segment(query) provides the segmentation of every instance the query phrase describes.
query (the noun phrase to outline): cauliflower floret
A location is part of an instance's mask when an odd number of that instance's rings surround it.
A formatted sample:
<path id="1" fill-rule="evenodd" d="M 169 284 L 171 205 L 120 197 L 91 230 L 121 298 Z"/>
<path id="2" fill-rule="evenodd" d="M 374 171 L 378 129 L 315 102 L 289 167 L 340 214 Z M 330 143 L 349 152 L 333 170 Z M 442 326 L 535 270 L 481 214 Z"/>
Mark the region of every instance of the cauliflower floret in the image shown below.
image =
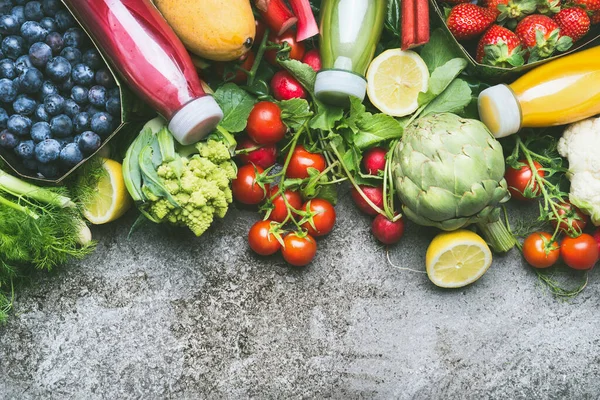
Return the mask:
<path id="1" fill-rule="evenodd" d="M 600 158 L 594 149 L 600 148 L 600 118 L 591 118 L 572 124 L 566 129 L 558 143 L 558 153 L 569 160 L 569 178 L 571 182 L 571 186 L 569 198 L 570 202 L 577 206 L 585 213 L 589 215 L 596 226 L 600 225 Z"/>

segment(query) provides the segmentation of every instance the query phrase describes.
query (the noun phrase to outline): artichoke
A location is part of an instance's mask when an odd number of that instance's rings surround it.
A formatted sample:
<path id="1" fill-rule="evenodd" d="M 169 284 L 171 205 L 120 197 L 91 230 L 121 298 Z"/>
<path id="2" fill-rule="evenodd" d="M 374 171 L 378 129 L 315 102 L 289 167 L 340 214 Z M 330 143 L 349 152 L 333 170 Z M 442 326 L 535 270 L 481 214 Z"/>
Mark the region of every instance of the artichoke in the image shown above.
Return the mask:
<path id="1" fill-rule="evenodd" d="M 435 227 L 448 231 L 459 229 L 474 223 L 478 224 L 489 243 L 496 251 L 507 251 L 514 246 L 514 238 L 499 219 L 501 215 L 499 205 L 507 201 L 510 197 L 504 177 L 505 163 L 501 145 L 493 136 L 481 121 L 466 119 L 450 113 L 428 115 L 418 120 L 406 128 L 402 139 L 394 150 L 392 164 L 397 193 L 403 205 L 403 213 L 416 224 Z"/>

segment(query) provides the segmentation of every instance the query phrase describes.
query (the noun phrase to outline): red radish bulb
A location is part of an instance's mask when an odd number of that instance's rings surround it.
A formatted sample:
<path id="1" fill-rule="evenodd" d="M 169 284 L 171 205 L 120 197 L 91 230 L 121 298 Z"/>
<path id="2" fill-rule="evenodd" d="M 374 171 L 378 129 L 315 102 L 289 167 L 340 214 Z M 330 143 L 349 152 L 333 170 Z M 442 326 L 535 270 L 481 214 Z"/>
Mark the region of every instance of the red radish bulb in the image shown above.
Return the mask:
<path id="1" fill-rule="evenodd" d="M 364 169 L 368 174 L 373 175 L 377 175 L 379 171 L 384 171 L 386 163 L 387 150 L 380 147 L 375 147 L 365 152 L 362 160 Z"/>
<path id="2" fill-rule="evenodd" d="M 382 186 L 374 187 L 363 185 L 359 185 L 359 187 L 363 192 L 368 199 L 374 204 L 381 209 L 383 209 L 384 195 Z M 359 209 L 363 212 L 368 215 L 374 216 L 378 214 L 378 211 L 372 208 L 355 188 L 352 188 L 351 195 L 355 203 Z"/>
<path id="3" fill-rule="evenodd" d="M 300 98 L 304 99 L 307 97 L 307 93 L 300 83 L 287 71 L 282 70 L 275 73 L 271 81 L 271 88 L 273 92 L 273 96 L 278 100 L 288 100 L 296 98 Z"/>
<path id="4" fill-rule="evenodd" d="M 240 150 L 254 148 L 258 148 L 245 154 L 238 154 L 238 158 L 242 164 L 249 164 L 251 163 L 264 169 L 268 168 L 275 164 L 277 155 L 277 150 L 275 145 L 271 145 L 261 146 L 248 137 L 243 137 L 238 143 L 237 150 Z"/>
<path id="5" fill-rule="evenodd" d="M 405 226 L 403 218 L 401 218 L 394 222 L 390 220 L 384 215 L 378 214 L 376 218 L 373 220 L 372 227 L 372 232 L 375 237 L 382 243 L 388 245 L 394 244 L 398 242 L 402 237 L 404 232 Z"/>
<path id="6" fill-rule="evenodd" d="M 595 239 L 598 244 L 599 255 L 600 253 L 600 228 L 597 228 L 593 234 L 594 239 Z"/>
<path id="7" fill-rule="evenodd" d="M 307 52 L 306 52 L 302 60 L 302 62 L 308 65 L 316 72 L 320 71 L 322 67 L 322 64 L 319 50 L 315 49 L 313 49 Z"/>

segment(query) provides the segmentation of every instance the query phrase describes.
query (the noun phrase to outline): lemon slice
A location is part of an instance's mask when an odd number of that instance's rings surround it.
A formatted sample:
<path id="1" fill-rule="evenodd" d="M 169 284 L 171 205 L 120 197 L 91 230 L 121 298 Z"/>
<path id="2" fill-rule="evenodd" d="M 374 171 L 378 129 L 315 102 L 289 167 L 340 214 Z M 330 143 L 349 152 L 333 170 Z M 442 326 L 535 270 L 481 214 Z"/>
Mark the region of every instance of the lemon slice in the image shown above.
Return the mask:
<path id="1" fill-rule="evenodd" d="M 106 173 L 99 178 L 96 189 L 96 194 L 83 204 L 83 215 L 93 224 L 104 224 L 115 220 L 122 216 L 131 206 L 133 202 L 126 188 L 123 178 L 121 164 L 113 160 L 102 158 L 102 166 Z"/>
<path id="2" fill-rule="evenodd" d="M 442 233 L 435 237 L 428 248 L 426 255 L 426 268 L 429 279 L 437 286 L 447 288 L 459 288 L 475 282 L 488 270 L 492 262 L 492 254 L 487 244 L 479 235 L 467 230 Z"/>
<path id="3" fill-rule="evenodd" d="M 382 53 L 372 61 L 367 72 L 367 93 L 372 104 L 385 114 L 397 117 L 406 116 L 416 111 L 418 107 L 418 92 L 426 92 L 428 87 L 429 75 L 427 66 L 420 56 L 412 51 L 403 51 L 399 49 L 391 49 Z"/>

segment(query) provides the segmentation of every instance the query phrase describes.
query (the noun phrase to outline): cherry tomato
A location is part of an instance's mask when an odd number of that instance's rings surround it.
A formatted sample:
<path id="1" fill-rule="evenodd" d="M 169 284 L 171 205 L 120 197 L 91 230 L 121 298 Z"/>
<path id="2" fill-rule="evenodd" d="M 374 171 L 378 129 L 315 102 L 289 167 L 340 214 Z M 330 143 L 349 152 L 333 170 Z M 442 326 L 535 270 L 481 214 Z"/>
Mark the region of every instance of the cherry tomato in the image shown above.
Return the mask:
<path id="1" fill-rule="evenodd" d="M 521 160 L 518 162 L 525 164 L 519 169 L 508 167 L 505 174 L 505 178 L 507 182 L 509 191 L 511 194 L 512 198 L 522 201 L 528 201 L 532 199 L 524 195 L 527 187 L 530 186 L 533 197 L 537 197 L 540 195 L 541 191 L 537 183 L 533 178 L 532 171 L 526 160 Z M 534 161 L 534 165 L 537 170 L 537 174 L 541 177 L 545 177 L 545 172 L 541 170 L 542 166 L 540 163 Z"/>
<path id="2" fill-rule="evenodd" d="M 372 187 L 364 185 L 359 185 L 359 187 L 363 192 L 368 199 L 381 209 L 383 209 L 384 195 L 382 186 L 376 187 Z M 369 205 L 355 188 L 353 187 L 351 191 L 351 195 L 355 203 L 360 210 L 365 214 L 375 216 L 378 212 Z"/>
<path id="3" fill-rule="evenodd" d="M 245 82 L 247 78 L 247 74 L 241 70 L 229 71 L 225 72 L 225 63 L 216 63 L 216 69 L 217 73 L 225 80 L 240 84 Z M 241 56 L 239 60 L 239 67 L 247 71 L 250 71 L 253 65 L 255 60 L 255 56 L 252 51 L 248 51 L 248 52 Z"/>
<path id="4" fill-rule="evenodd" d="M 277 149 L 275 145 L 268 145 L 260 146 L 247 136 L 238 141 L 237 150 L 256 148 L 258 148 L 245 154 L 238 154 L 237 157 L 241 162 L 243 164 L 249 164 L 251 163 L 255 165 L 266 169 L 275 164 L 277 156 Z"/>
<path id="5" fill-rule="evenodd" d="M 365 152 L 362 161 L 365 172 L 371 175 L 377 175 L 378 172 L 384 170 L 386 164 L 386 160 L 387 150 L 380 147 L 375 147 Z"/>
<path id="6" fill-rule="evenodd" d="M 559 203 L 558 214 L 562 218 L 559 229 L 565 233 L 574 236 L 578 236 L 584 229 L 589 221 L 589 217 L 583 213 L 580 209 L 568 202 Z M 558 221 L 553 215 L 551 219 L 552 226 L 556 229 Z"/>
<path id="7" fill-rule="evenodd" d="M 522 250 L 525 260 L 532 266 L 536 268 L 547 268 L 553 265 L 557 262 L 560 255 L 560 250 L 558 245 L 556 242 L 552 242 L 552 235 L 546 232 L 534 232 L 525 239 Z"/>
<path id="8" fill-rule="evenodd" d="M 277 104 L 265 100 L 255 104 L 249 115 L 246 129 L 249 136 L 255 143 L 266 145 L 275 144 L 284 138 L 287 128 L 281 118 L 281 110 Z"/>
<path id="9" fill-rule="evenodd" d="M 250 164 L 239 167 L 237 177 L 232 182 L 232 190 L 234 198 L 241 203 L 251 205 L 257 204 L 264 200 L 269 189 L 269 185 L 265 183 L 264 189 L 260 187 L 256 180 L 257 178 L 257 174 L 263 173 L 264 169 L 258 166 L 251 164 Z"/>
<path id="10" fill-rule="evenodd" d="M 317 245 L 315 239 L 309 235 L 302 237 L 294 233 L 289 233 L 284 239 L 284 245 L 282 249 L 282 254 L 286 262 L 294 266 L 300 267 L 309 264 L 315 257 L 317 249 Z"/>
<path id="11" fill-rule="evenodd" d="M 589 270 L 595 265 L 599 257 L 598 246 L 594 238 L 590 235 L 585 233 L 575 238 L 566 236 L 561 243 L 560 252 L 561 256 L 565 263 L 570 267 L 577 270 Z"/>
<path id="12" fill-rule="evenodd" d="M 279 222 L 283 222 L 287 218 L 288 212 L 288 208 L 281 193 L 274 198 L 272 197 L 279 191 L 278 187 L 272 187 L 269 196 L 274 207 L 271 211 L 269 218 L 272 220 Z M 302 200 L 300 194 L 294 191 L 289 190 L 285 190 L 284 195 L 287 202 L 291 207 L 297 210 L 300 210 L 302 206 Z"/>
<path id="13" fill-rule="evenodd" d="M 265 256 L 274 254 L 281 248 L 281 244 L 270 231 L 271 227 L 271 221 L 266 220 L 264 221 L 259 221 L 254 224 L 249 231 L 248 236 L 248 242 L 252 250 L 258 254 Z"/>
<path id="14" fill-rule="evenodd" d="M 305 52 L 305 47 L 303 43 L 296 41 L 296 32 L 292 30 L 289 30 L 284 33 L 278 37 L 275 36 L 273 32 L 269 35 L 268 41 L 277 44 L 282 44 L 283 42 L 287 42 L 291 49 L 289 53 L 289 58 L 296 60 L 301 61 L 304 56 Z M 270 50 L 265 52 L 264 56 L 268 62 L 274 66 L 278 66 L 277 59 L 276 61 L 277 50 Z"/>
<path id="15" fill-rule="evenodd" d="M 273 96 L 278 100 L 288 100 L 296 98 L 300 98 L 304 99 L 307 97 L 307 93 L 303 86 L 287 71 L 283 70 L 275 73 L 270 83 L 271 90 L 273 91 Z"/>
<path id="16" fill-rule="evenodd" d="M 336 216 L 335 208 L 333 206 L 329 201 L 323 199 L 315 198 L 305 203 L 302 207 L 303 211 L 309 211 L 316 214 L 312 217 L 314 228 L 309 221 L 303 223 L 302 227 L 306 229 L 310 235 L 316 237 L 323 236 L 331 232 L 335 224 Z"/>
<path id="17" fill-rule="evenodd" d="M 374 236 L 382 243 L 388 245 L 394 244 L 398 242 L 403 235 L 405 227 L 404 219 L 402 218 L 394 222 L 390 220 L 384 215 L 378 214 L 376 218 L 373 220 L 372 227 L 372 231 Z"/>
<path id="18" fill-rule="evenodd" d="M 326 162 L 325 157 L 321 154 L 308 152 L 302 145 L 298 145 L 292 154 L 286 173 L 286 177 L 303 179 L 309 177 L 308 168 L 314 168 L 321 172 L 325 170 L 326 166 Z"/>
<path id="19" fill-rule="evenodd" d="M 304 57 L 302 58 L 302 62 L 309 65 L 312 69 L 316 72 L 320 71 L 322 67 L 322 62 L 320 57 L 320 53 L 318 49 L 312 49 L 305 53 Z"/>

